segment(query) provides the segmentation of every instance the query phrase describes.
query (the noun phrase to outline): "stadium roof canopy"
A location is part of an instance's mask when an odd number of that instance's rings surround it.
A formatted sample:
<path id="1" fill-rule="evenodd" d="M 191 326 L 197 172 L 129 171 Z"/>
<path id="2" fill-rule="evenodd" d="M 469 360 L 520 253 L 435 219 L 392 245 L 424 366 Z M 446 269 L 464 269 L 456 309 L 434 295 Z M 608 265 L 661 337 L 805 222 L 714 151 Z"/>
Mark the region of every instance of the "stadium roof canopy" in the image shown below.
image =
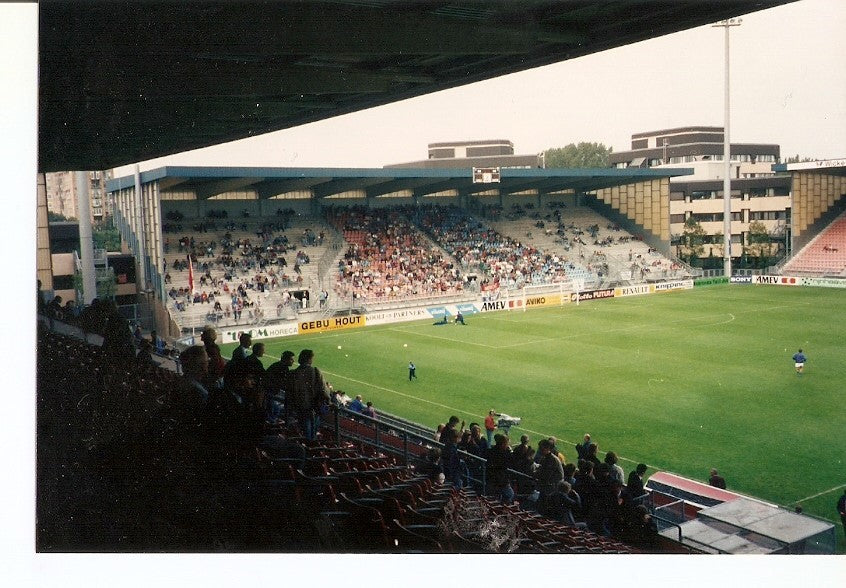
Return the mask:
<path id="1" fill-rule="evenodd" d="M 42 0 L 39 6 L 39 171 L 104 169 L 274 131 L 513 72 L 561 61 L 794 1 L 790 0 L 722 0 L 718 2 L 666 0 L 567 1 L 555 0 L 262 0 L 92 0 L 80 1 Z"/>
<path id="2" fill-rule="evenodd" d="M 453 190 L 470 194 L 496 189 L 502 194 L 517 193 L 534 190 L 546 193 L 573 190 L 581 192 L 692 173 L 692 169 L 615 169 L 609 168 L 587 169 L 502 169 L 500 183 L 473 183 L 472 169 L 340 168 L 304 168 L 176 167 L 168 166 L 140 173 L 141 184 L 158 181 L 160 193 L 164 191 L 194 192 L 199 200 L 235 191 L 254 191 L 261 200 L 289 192 L 309 190 L 319 199 L 363 189 L 369 199 L 408 190 L 423 195 Z M 134 183 L 134 175 L 108 180 L 106 189 L 110 192 L 132 187 Z"/>

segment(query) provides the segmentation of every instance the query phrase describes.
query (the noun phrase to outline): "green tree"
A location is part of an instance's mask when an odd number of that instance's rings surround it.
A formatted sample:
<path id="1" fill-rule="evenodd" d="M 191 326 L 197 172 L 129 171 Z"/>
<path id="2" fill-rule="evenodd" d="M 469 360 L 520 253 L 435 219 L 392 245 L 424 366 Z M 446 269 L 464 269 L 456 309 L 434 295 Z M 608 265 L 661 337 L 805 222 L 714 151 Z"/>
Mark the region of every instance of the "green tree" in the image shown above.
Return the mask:
<path id="1" fill-rule="evenodd" d="M 752 221 L 749 225 L 749 230 L 747 236 L 747 251 L 749 256 L 756 258 L 756 267 L 765 267 L 769 262 L 771 251 L 771 236 L 765 225 L 759 221 Z"/>
<path id="2" fill-rule="evenodd" d="M 122 250 L 120 246 L 121 242 L 119 231 L 117 229 L 110 227 L 98 227 L 92 229 L 92 236 L 95 248 L 113 252 Z"/>
<path id="3" fill-rule="evenodd" d="M 683 232 L 679 243 L 680 251 L 679 256 L 684 260 L 691 265 L 697 265 L 704 253 L 704 244 L 707 233 L 692 216 L 686 220 Z"/>
<path id="4" fill-rule="evenodd" d="M 50 211 L 48 211 L 48 222 L 57 222 L 72 221 L 77 219 L 69 217 L 65 217 L 64 215 Z"/>
<path id="5" fill-rule="evenodd" d="M 577 145 L 572 143 L 562 148 L 549 148 L 544 153 L 544 164 L 546 168 L 604 168 L 609 166 L 609 157 L 613 149 L 601 143 L 587 142 L 581 142 Z"/>

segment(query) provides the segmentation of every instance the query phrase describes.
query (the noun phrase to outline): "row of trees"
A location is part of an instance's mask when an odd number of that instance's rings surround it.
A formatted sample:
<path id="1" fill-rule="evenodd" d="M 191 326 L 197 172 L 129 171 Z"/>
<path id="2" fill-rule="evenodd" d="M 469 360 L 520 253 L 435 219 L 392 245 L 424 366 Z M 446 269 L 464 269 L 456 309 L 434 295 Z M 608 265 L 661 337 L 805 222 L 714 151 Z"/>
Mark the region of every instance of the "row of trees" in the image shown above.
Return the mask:
<path id="1" fill-rule="evenodd" d="M 699 267 L 708 266 L 709 259 L 721 259 L 724 254 L 724 234 L 719 232 L 710 237 L 699 222 L 692 218 L 688 218 L 685 222 L 684 229 L 678 240 L 679 257 L 692 266 Z M 774 245 L 774 239 L 762 222 L 753 220 L 749 225 L 746 244 L 742 248 L 741 263 L 747 267 L 764 268 L 771 264 L 777 255 L 778 247 Z M 709 256 L 705 256 L 705 244 L 712 244 Z"/>
<path id="2" fill-rule="evenodd" d="M 581 142 L 577 144 L 570 143 L 564 147 L 547 149 L 544 153 L 544 167 L 549 168 L 604 168 L 609 166 L 609 157 L 613 149 L 597 142 Z"/>

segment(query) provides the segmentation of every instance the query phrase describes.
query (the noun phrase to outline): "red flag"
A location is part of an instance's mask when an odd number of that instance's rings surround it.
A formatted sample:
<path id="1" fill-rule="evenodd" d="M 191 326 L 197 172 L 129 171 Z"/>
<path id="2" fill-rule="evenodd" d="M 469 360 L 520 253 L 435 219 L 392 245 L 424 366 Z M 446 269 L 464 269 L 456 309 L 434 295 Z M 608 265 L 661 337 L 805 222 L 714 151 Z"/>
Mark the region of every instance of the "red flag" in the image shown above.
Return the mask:
<path id="1" fill-rule="evenodd" d="M 188 282 L 190 291 L 193 297 L 194 291 L 194 282 L 193 267 L 191 258 L 190 253 L 187 257 L 189 274 Z"/>

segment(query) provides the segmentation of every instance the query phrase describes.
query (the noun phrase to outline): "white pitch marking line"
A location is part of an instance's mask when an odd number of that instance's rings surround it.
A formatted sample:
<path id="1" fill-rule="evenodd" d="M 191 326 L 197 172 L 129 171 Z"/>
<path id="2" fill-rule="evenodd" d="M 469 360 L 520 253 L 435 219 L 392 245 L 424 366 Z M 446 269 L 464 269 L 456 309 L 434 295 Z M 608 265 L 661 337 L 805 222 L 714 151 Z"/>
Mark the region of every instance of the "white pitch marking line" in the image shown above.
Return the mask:
<path id="1" fill-rule="evenodd" d="M 407 330 L 396 328 L 391 328 L 390 331 L 411 335 L 431 338 L 448 341 L 465 345 L 469 345 L 482 347 L 490 349 L 496 349 L 499 347 L 480 343 L 458 340 L 452 338 L 439 336 L 426 333 L 419 333 L 415 331 Z"/>
<path id="2" fill-rule="evenodd" d="M 835 491 L 837 491 L 844 487 L 842 484 L 829 489 L 818 493 L 800 500 L 796 501 L 796 503 L 801 503 Z"/>

